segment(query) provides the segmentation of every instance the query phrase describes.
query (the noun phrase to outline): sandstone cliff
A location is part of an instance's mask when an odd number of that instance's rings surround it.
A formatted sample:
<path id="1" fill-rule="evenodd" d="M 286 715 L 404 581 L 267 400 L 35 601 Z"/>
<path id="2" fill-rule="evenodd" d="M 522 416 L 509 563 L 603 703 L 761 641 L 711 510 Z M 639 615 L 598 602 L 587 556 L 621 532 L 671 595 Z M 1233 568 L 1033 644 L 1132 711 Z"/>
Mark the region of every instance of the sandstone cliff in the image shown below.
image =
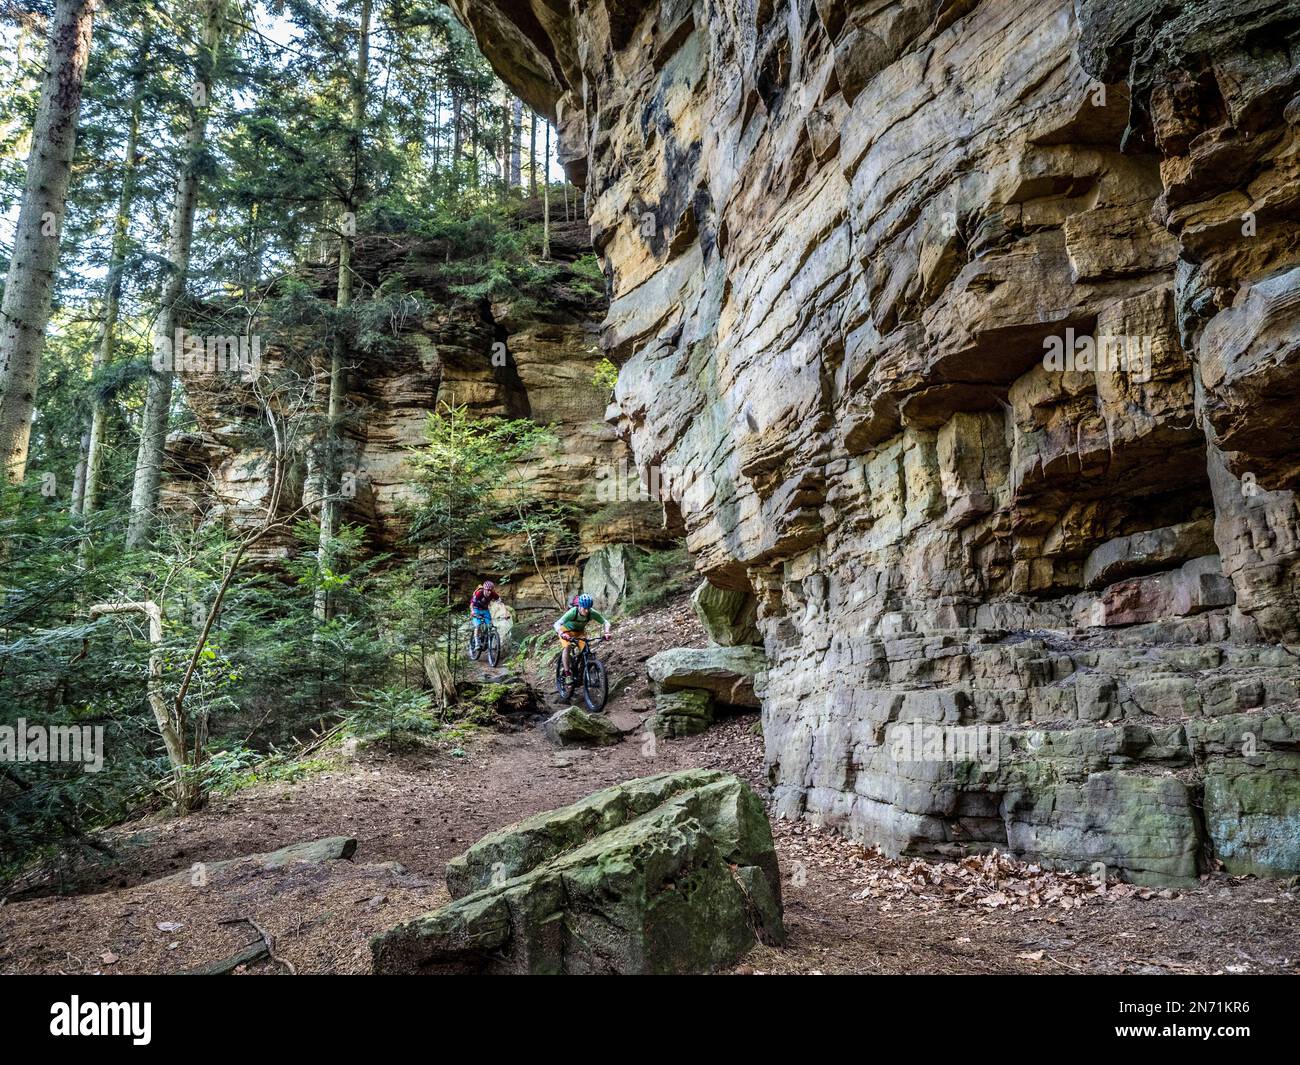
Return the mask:
<path id="1" fill-rule="evenodd" d="M 700 569 L 714 585 L 754 595 L 769 667 L 762 693 L 767 754 L 779 809 L 834 824 L 894 851 L 941 852 L 994 845 L 1074 868 L 1100 862 L 1135 879 L 1186 879 L 1214 857 L 1237 869 L 1288 873 L 1300 868 L 1300 745 L 1295 654 L 1277 642 L 1300 640 L 1297 415 L 1300 405 L 1300 10 L 1286 0 L 761 0 L 572 0 L 450 0 L 502 77 L 559 123 L 569 175 L 586 186 L 593 236 L 612 290 L 602 343 L 621 369 L 612 418 L 642 466 L 671 472 L 676 518 Z M 900 724 L 992 728 L 984 760 L 916 757 L 890 742 Z"/>
<path id="2" fill-rule="evenodd" d="M 598 333 L 607 303 L 598 283 L 564 265 L 591 251 L 584 220 L 565 223 L 558 214 L 552 249 L 562 264 L 543 293 L 493 301 L 467 299 L 450 293 L 440 271 L 448 252 L 439 242 L 407 237 L 369 236 L 357 242 L 357 273 L 363 289 L 420 293 L 424 302 L 410 301 L 411 313 L 393 326 L 395 341 L 382 355 L 354 353 L 349 366 L 341 463 L 347 480 L 341 519 L 364 526 L 367 550 L 410 554 L 403 505 L 415 500 L 406 461 L 409 450 L 423 444 L 426 418 L 445 404 L 466 405 L 474 415 L 526 418 L 555 427 L 558 447 L 524 475 L 539 498 L 583 503 L 574 531 L 580 546 L 570 564 L 547 559 L 545 575 L 573 592 L 586 576 L 607 603 L 621 591 L 626 553 L 631 545 L 654 547 L 666 543 L 660 503 L 641 496 L 627 446 L 603 420 L 609 393 L 594 379 L 601 356 Z M 186 381 L 187 405 L 198 421 L 198 431 L 174 433 L 169 440 L 165 503 L 172 512 L 200 521 L 230 520 L 236 527 L 260 523 L 271 484 L 266 455 L 248 425 L 258 414 L 247 391 L 224 379 L 193 377 Z M 502 590 L 516 607 L 554 609 L 541 575 L 526 570 Z M 301 455 L 280 510 L 288 514 L 317 495 L 308 453 Z M 261 542 L 259 560 L 265 565 L 301 549 L 287 532 Z M 329 299 L 335 266 L 323 262 L 318 271 L 323 299 Z M 617 500 L 606 506 L 595 495 L 608 483 Z M 278 355 L 270 351 L 267 370 L 274 374 Z M 632 483 L 611 487 L 624 470 Z M 325 362 L 314 362 L 323 388 Z"/>

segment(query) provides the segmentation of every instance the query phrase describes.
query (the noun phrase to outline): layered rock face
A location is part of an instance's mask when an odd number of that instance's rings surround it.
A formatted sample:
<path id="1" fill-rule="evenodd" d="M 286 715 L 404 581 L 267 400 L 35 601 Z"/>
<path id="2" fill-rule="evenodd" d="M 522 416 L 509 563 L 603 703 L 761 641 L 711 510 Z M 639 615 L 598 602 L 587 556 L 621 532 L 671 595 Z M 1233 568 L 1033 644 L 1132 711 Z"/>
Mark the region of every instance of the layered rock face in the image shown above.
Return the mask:
<path id="1" fill-rule="evenodd" d="M 1181 0 L 692 0 L 556 2 L 540 0 L 452 0 L 501 75 L 559 121 L 571 176 L 585 182 L 595 242 L 613 295 L 602 339 L 621 369 L 613 417 L 643 468 L 663 468 L 697 565 L 717 588 L 754 596 L 769 669 L 761 688 L 768 759 L 779 809 L 831 823 L 893 851 L 944 852 L 995 845 L 1072 868 L 1100 862 L 1137 879 L 1188 878 L 1214 858 L 1257 872 L 1300 869 L 1300 757 L 1284 702 L 1297 697 L 1296 658 L 1275 642 L 1300 639 L 1297 598 L 1300 376 L 1300 9 L 1284 0 L 1216 4 Z M 981 758 L 952 758 L 923 744 L 962 729 L 984 729 Z"/>
<path id="2" fill-rule="evenodd" d="M 654 545 L 665 541 L 661 506 L 621 480 L 629 465 L 629 448 L 602 419 L 609 393 L 594 380 L 601 356 L 598 333 L 606 302 L 582 275 L 561 272 L 542 298 L 476 303 L 450 295 L 437 272 L 447 253 L 438 242 L 371 237 L 358 242 L 357 261 L 361 280 L 376 290 L 399 279 L 406 292 L 425 294 L 427 305 L 412 299 L 405 319 L 393 322 L 394 342 L 383 356 L 356 354 L 349 371 L 343 431 L 344 520 L 364 525 L 370 550 L 408 552 L 406 504 L 415 502 L 407 460 L 410 449 L 422 445 L 427 416 L 447 404 L 467 406 L 476 415 L 531 419 L 555 427 L 558 447 L 532 467 L 518 472 L 538 499 L 584 503 L 575 531 L 580 547 L 571 567 L 543 557 L 544 575 L 526 569 L 507 589 L 515 606 L 554 608 L 546 581 L 576 592 L 592 559 L 591 582 L 607 606 L 619 596 L 626 581 L 626 544 Z M 175 434 L 170 441 L 166 503 L 172 511 L 211 521 L 227 519 L 237 527 L 261 523 L 271 486 L 266 454 L 246 426 L 259 415 L 248 394 L 222 380 L 200 377 L 186 380 L 186 398 L 201 431 Z M 280 510 L 287 514 L 318 495 L 309 460 L 295 471 Z M 556 223 L 554 248 L 571 258 L 589 249 L 585 222 Z M 299 549 L 287 532 L 261 544 L 263 562 Z M 609 507 L 596 501 L 596 490 L 620 480 Z M 323 361 L 316 382 L 318 394 L 305 413 L 318 411 L 325 383 Z M 526 557 L 526 544 L 502 545 Z M 276 353 L 268 352 L 273 374 Z"/>

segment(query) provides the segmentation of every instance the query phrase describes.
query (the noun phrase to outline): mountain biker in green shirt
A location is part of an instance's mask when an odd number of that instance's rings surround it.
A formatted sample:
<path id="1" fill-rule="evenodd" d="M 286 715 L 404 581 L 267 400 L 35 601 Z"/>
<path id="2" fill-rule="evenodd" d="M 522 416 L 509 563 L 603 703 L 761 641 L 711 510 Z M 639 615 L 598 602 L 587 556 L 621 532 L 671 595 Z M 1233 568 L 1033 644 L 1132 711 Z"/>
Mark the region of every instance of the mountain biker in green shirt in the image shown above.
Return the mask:
<path id="1" fill-rule="evenodd" d="M 570 681 L 569 656 L 570 644 L 576 640 L 581 647 L 585 642 L 585 631 L 588 624 L 593 620 L 603 625 L 604 629 L 601 639 L 609 639 L 611 625 L 609 621 L 593 609 L 593 597 L 587 594 L 581 594 L 577 600 L 577 604 L 554 623 L 553 627 L 562 642 L 562 670 L 566 682 Z"/>

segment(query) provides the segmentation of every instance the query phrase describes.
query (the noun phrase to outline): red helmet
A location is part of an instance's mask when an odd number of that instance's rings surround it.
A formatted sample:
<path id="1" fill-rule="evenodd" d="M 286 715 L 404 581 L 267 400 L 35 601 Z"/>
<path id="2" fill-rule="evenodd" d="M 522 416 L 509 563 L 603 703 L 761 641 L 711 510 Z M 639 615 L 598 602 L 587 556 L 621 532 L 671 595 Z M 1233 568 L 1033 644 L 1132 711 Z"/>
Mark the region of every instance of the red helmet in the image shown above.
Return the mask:
<path id="1" fill-rule="evenodd" d="M 494 590 L 495 586 L 494 582 L 490 580 L 485 580 L 483 583 L 483 587 L 485 591 L 490 591 Z"/>

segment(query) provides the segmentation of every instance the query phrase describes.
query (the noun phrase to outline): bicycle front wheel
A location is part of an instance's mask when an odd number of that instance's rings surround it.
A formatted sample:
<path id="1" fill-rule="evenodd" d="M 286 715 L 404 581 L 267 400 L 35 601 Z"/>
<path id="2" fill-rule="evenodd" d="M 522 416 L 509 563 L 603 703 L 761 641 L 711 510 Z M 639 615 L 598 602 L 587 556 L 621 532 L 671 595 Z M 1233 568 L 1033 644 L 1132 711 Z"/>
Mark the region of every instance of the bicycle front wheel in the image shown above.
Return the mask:
<path id="1" fill-rule="evenodd" d="M 495 667 L 499 661 L 501 650 L 501 642 L 499 634 L 494 627 L 487 632 L 486 646 L 487 660 L 490 666 Z"/>
<path id="2" fill-rule="evenodd" d="M 605 707 L 608 695 L 607 675 L 603 663 L 594 659 L 588 659 L 585 665 L 583 676 L 584 700 L 589 710 L 597 711 L 601 710 Z"/>

